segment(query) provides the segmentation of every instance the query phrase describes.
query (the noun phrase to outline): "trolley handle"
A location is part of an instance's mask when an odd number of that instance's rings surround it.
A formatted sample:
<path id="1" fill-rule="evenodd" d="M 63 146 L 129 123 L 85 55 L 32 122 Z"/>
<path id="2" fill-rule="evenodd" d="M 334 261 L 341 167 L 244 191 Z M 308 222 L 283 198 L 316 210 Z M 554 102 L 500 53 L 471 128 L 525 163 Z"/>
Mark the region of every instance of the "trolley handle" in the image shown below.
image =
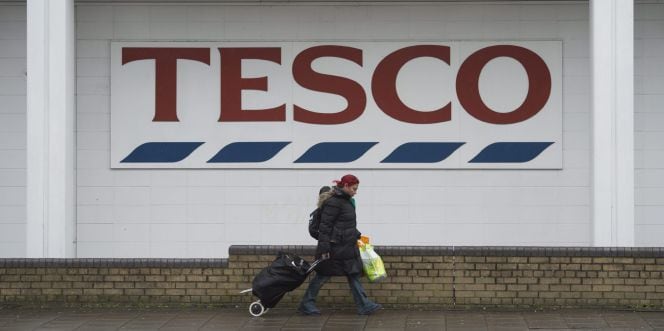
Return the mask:
<path id="1" fill-rule="evenodd" d="M 312 271 L 313 271 L 316 266 L 320 263 L 330 258 L 328 257 L 324 256 L 326 257 L 321 257 L 320 259 L 316 260 L 310 265 L 309 269 L 307 269 L 306 273 L 308 274 Z"/>

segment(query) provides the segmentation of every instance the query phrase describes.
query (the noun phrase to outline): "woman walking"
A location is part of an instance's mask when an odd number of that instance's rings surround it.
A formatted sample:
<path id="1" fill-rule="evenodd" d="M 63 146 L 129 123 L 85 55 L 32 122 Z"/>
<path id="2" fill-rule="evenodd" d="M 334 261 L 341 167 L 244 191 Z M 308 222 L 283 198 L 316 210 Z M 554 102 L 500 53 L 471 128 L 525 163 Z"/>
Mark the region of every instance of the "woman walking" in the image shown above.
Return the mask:
<path id="1" fill-rule="evenodd" d="M 330 191 L 322 193 L 318 204 L 321 214 L 318 242 L 315 259 L 328 258 L 316 267 L 316 274 L 310 283 L 298 308 L 299 312 L 306 315 L 320 315 L 320 311 L 315 304 L 316 298 L 321 287 L 333 276 L 346 276 L 354 300 L 357 307 L 358 315 L 370 315 L 382 307 L 368 298 L 360 281 L 363 270 L 357 242 L 361 234 L 357 228 L 354 197 L 359 187 L 359 179 L 352 174 L 343 176 L 340 180 L 335 180 L 336 186 Z"/>

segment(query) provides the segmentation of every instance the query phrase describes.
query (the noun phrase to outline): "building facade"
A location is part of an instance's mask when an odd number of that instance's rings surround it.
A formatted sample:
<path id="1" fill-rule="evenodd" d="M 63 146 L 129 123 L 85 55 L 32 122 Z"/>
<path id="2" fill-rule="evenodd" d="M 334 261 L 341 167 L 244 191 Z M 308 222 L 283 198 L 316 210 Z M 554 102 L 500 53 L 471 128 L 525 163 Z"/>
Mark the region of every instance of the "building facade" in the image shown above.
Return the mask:
<path id="1" fill-rule="evenodd" d="M 559 246 L 662 246 L 664 235 L 664 18 L 664 1 L 540 1 L 310 2 L 64 1 L 0 2 L 0 257 L 225 257 L 231 244 L 314 244 L 306 230 L 308 215 L 315 205 L 317 189 L 350 172 L 361 178 L 357 212 L 360 230 L 380 245 Z M 550 66 L 554 86 L 559 92 L 559 136 L 559 166 L 520 167 L 419 167 L 407 164 L 386 167 L 348 163 L 321 167 L 246 166 L 208 167 L 117 167 L 112 159 L 113 139 L 127 128 L 110 125 L 119 110 L 111 84 L 126 84 L 114 66 L 120 66 L 112 47 L 153 46 L 156 41 L 171 47 L 183 45 L 218 48 L 228 44 L 291 47 L 294 42 L 315 45 L 354 45 L 368 56 L 387 43 L 451 45 L 450 67 L 459 69 L 460 49 L 472 43 L 533 45 L 538 42 L 559 45 L 559 67 Z M 517 62 L 509 64 L 520 80 L 488 76 L 487 94 L 494 90 L 528 98 L 511 84 L 529 84 Z M 198 97 L 203 108 L 218 95 L 200 92 L 186 84 L 186 68 L 178 67 L 181 99 Z M 362 122 L 352 130 L 375 132 L 381 142 L 380 127 Z M 456 96 L 451 96 L 452 121 L 464 112 Z M 453 86 L 453 73 L 442 70 L 444 79 L 432 82 Z M 343 141 L 345 135 L 326 132 L 329 141 Z M 159 138 L 178 140 L 177 135 Z"/>

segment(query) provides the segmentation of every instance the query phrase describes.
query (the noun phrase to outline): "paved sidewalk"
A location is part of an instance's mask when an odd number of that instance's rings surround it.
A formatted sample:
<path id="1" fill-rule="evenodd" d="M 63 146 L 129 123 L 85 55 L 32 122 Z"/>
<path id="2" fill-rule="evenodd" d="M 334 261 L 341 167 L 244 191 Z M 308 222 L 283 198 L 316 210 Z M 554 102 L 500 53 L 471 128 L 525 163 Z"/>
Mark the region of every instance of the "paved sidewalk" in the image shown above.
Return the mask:
<path id="1" fill-rule="evenodd" d="M 599 311 L 595 310 L 568 310 L 537 312 L 527 311 L 511 312 L 465 311 L 444 310 L 440 311 L 396 310 L 384 309 L 369 317 L 356 315 L 352 310 L 325 310 L 322 316 L 316 317 L 300 316 L 290 309 L 273 309 L 261 317 L 252 318 L 246 309 L 55 309 L 27 309 L 5 308 L 0 310 L 0 330 L 18 331 L 23 330 L 82 330 L 89 331 L 112 330 L 322 330 L 443 330 L 447 331 L 488 330 L 595 330 L 664 330 L 664 312 Z"/>

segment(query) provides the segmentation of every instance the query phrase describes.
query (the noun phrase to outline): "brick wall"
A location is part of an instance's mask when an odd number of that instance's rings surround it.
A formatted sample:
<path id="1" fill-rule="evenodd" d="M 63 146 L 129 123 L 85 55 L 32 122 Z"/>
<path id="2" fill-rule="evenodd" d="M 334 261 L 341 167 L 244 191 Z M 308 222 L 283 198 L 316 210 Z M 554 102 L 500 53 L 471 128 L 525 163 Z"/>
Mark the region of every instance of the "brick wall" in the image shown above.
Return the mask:
<path id="1" fill-rule="evenodd" d="M 588 307 L 664 309 L 664 248 L 548 248 L 526 247 L 400 247 L 377 247 L 377 252 L 382 255 L 389 277 L 380 283 L 366 285 L 369 296 L 387 306 L 519 308 Z M 278 251 L 290 251 L 311 260 L 313 246 L 231 246 L 229 259 L 46 259 L 0 259 L 0 304 L 25 304 L 116 305 L 237 305 L 242 307 L 256 298 L 238 292 L 250 287 L 251 281 L 260 269 L 268 265 Z M 319 301 L 321 307 L 353 305 L 345 278 L 337 277 L 322 288 Z M 294 307 L 306 289 L 305 285 L 284 297 L 278 307 Z"/>
<path id="2" fill-rule="evenodd" d="M 604 307 L 663 308 L 664 290 L 662 274 L 664 270 L 664 259 L 659 248 L 653 249 L 562 249 L 558 248 L 533 250 L 488 250 L 494 254 L 486 254 L 483 250 L 459 249 L 455 258 L 455 300 L 457 305 L 466 306 L 535 307 Z"/>
<path id="3" fill-rule="evenodd" d="M 48 304 L 52 303 L 72 305 L 140 305 L 183 304 L 219 304 L 230 303 L 229 288 L 236 288 L 233 275 L 239 271 L 227 268 L 227 259 L 0 259 L 0 304 Z"/>

